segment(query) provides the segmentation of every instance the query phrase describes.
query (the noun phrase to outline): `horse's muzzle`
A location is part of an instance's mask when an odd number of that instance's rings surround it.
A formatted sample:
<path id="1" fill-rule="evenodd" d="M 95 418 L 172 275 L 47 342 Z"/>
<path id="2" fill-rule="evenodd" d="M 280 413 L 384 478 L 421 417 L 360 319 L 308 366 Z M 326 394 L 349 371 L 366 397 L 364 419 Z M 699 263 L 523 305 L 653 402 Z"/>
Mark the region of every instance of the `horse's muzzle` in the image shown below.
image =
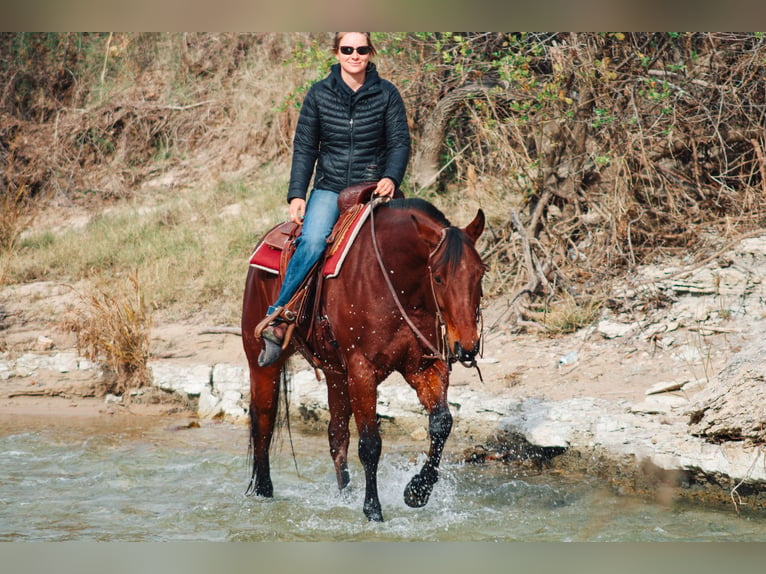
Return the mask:
<path id="1" fill-rule="evenodd" d="M 460 363 L 467 367 L 471 367 L 476 364 L 475 359 L 476 355 L 478 354 L 480 345 L 478 341 L 471 350 L 464 349 L 460 343 L 456 342 L 454 346 L 452 360 Z"/>

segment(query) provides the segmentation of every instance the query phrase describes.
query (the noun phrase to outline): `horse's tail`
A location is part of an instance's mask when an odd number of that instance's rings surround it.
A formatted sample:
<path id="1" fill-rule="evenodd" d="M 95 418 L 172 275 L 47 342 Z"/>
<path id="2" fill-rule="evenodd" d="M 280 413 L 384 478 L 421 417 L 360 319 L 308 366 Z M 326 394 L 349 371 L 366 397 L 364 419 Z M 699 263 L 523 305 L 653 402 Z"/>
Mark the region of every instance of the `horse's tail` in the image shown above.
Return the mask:
<path id="1" fill-rule="evenodd" d="M 249 414 L 250 426 L 250 433 L 248 449 L 247 463 L 251 470 L 251 477 L 247 488 L 244 494 L 249 497 L 255 495 L 256 479 L 256 467 L 254 461 L 254 448 L 253 431 L 255 423 L 253 419 L 254 416 L 252 407 L 250 410 Z"/>
<path id="2" fill-rule="evenodd" d="M 296 473 L 300 479 L 300 472 L 298 468 L 291 431 L 289 411 L 289 389 L 287 383 L 287 370 L 284 364 L 280 373 L 280 381 L 282 389 L 282 394 L 284 398 L 284 417 L 283 421 L 287 430 L 291 453 L 296 471 Z"/>

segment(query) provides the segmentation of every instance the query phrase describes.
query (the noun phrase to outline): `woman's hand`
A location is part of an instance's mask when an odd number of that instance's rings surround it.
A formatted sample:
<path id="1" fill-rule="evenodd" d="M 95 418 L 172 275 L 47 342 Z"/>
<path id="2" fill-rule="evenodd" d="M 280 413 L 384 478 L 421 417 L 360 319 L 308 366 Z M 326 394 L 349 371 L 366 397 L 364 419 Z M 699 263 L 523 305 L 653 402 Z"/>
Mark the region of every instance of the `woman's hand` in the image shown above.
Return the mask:
<path id="1" fill-rule="evenodd" d="M 294 198 L 290 201 L 289 208 L 289 216 L 291 221 L 298 224 L 302 223 L 302 220 L 305 213 L 306 207 L 306 201 L 301 198 Z"/>
<path id="2" fill-rule="evenodd" d="M 384 197 L 393 198 L 396 188 L 394 182 L 389 178 L 384 178 L 378 181 L 374 194 L 375 195 Z"/>

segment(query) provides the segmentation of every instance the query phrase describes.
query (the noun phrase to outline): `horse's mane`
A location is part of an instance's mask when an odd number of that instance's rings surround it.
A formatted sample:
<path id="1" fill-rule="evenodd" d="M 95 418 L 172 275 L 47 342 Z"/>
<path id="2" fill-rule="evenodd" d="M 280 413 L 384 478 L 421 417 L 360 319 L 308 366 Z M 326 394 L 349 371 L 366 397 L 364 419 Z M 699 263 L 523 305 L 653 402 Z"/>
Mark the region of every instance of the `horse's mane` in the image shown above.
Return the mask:
<path id="1" fill-rule="evenodd" d="M 413 209 L 423 213 L 441 225 L 446 228 L 445 247 L 440 256 L 436 264 L 443 265 L 447 265 L 448 270 L 454 269 L 459 264 L 464 252 L 464 248 L 467 238 L 460 230 L 452 226 L 450 222 L 444 214 L 436 207 L 428 201 L 418 198 L 400 198 L 389 201 L 386 205 L 394 209 Z"/>
<path id="2" fill-rule="evenodd" d="M 444 227 L 451 227 L 451 223 L 439 209 L 429 202 L 420 198 L 398 198 L 390 201 L 385 204 L 390 208 L 395 209 L 413 209 L 421 212 L 428 216 Z"/>

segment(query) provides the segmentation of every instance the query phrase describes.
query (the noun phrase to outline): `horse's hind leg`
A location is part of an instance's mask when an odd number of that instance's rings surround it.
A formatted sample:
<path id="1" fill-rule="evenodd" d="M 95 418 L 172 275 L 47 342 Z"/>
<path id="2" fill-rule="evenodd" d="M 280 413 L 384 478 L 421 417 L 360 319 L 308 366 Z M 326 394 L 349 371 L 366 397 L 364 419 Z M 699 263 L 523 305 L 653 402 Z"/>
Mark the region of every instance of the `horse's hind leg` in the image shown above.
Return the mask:
<path id="1" fill-rule="evenodd" d="M 452 428 L 452 416 L 449 410 L 447 401 L 448 371 L 446 363 L 439 361 L 431 367 L 418 373 L 406 376 L 407 381 L 416 391 L 420 401 L 429 414 L 429 434 L 431 442 L 428 457 L 422 469 L 411 480 L 405 489 L 404 496 L 405 503 L 411 507 L 423 507 L 428 501 L 434 485 L 438 480 L 438 470 L 444 446 Z"/>
<path id="2" fill-rule="evenodd" d="M 250 408 L 250 424 L 251 442 L 253 450 L 253 466 L 251 478 L 246 494 L 267 497 L 273 497 L 273 487 L 270 475 L 269 450 L 273 434 L 278 407 L 279 391 L 279 377 L 282 360 L 276 365 L 264 368 L 250 366 L 251 389 Z"/>
<path id="3" fill-rule="evenodd" d="M 249 367 L 250 381 L 250 436 L 253 459 L 252 475 L 246 494 L 273 497 L 273 488 L 270 476 L 269 451 L 278 409 L 280 371 L 288 353 L 284 353 L 277 362 L 267 367 L 260 367 L 257 360 L 264 340 L 255 336 L 255 328 L 263 319 L 270 301 L 275 300 L 279 285 L 277 277 L 251 265 L 248 271 L 243 298 L 243 307 L 241 325 L 242 342 Z"/>
<path id="4" fill-rule="evenodd" d="M 351 409 L 345 377 L 341 375 L 327 374 L 328 403 L 330 414 L 330 420 L 328 428 L 328 435 L 331 457 L 334 462 L 339 490 L 343 490 L 350 482 L 347 462 L 350 436 L 349 429 L 349 422 L 351 414 Z"/>

